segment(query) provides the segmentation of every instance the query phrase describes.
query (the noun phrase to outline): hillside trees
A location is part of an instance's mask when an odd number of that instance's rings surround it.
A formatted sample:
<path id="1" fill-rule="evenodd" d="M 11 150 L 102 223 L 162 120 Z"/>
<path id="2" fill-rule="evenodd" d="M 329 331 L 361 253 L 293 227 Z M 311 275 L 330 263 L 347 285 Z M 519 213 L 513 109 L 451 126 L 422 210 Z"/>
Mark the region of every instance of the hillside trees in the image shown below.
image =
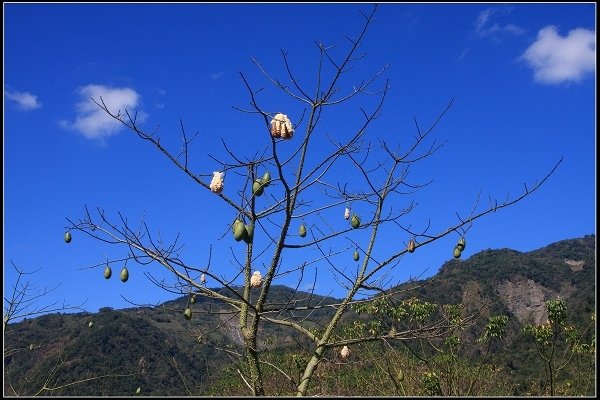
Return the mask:
<path id="1" fill-rule="evenodd" d="M 273 111 L 262 105 L 267 95 L 240 73 L 241 82 L 247 90 L 250 107 L 238 110 L 254 118 L 256 135 L 243 154 L 234 152 L 223 138 L 223 157 L 210 154 L 203 172 L 193 171 L 190 165 L 192 138 L 180 124 L 183 147 L 181 154 L 161 142 L 158 131 L 146 132 L 132 110 L 111 110 L 101 98 L 94 100 L 99 107 L 164 156 L 193 182 L 206 190 L 206 195 L 221 198 L 222 208 L 214 215 L 222 215 L 221 240 L 230 243 L 235 271 L 229 272 L 214 268 L 211 245 L 206 245 L 207 263 L 201 266 L 180 257 L 182 237 L 169 242 L 159 239 L 144 221 L 134 225 L 121 214 L 114 220 L 98 207 L 95 212 L 86 207 L 84 216 L 74 221 L 70 219 L 68 229 L 82 232 L 93 238 L 122 248 L 125 254 L 118 261 L 129 261 L 128 268 L 134 268 L 134 263 L 168 270 L 172 275 L 172 283 L 152 281 L 172 292 L 189 295 L 191 319 L 199 312 L 211 311 L 194 309 L 193 296 L 205 296 L 228 304 L 231 311 L 215 329 L 221 329 L 234 323 L 240 339 L 239 347 L 222 349 L 238 363 L 239 376 L 253 395 L 270 394 L 263 384 L 260 329 L 261 324 L 272 324 L 292 329 L 311 346 L 296 378 L 279 369 L 298 395 L 308 395 L 310 383 L 320 363 L 330 355 L 363 342 L 406 340 L 439 336 L 454 328 L 448 316 L 442 315 L 431 323 L 412 330 L 383 331 L 368 328 L 358 335 L 345 334 L 339 325 L 353 304 L 366 302 L 358 298 L 383 293 L 395 284 L 391 278 L 405 256 L 447 236 L 454 236 L 458 242 L 478 219 L 515 204 L 534 193 L 555 171 L 561 160 L 540 180 L 514 197 L 499 201 L 491 198 L 488 206 L 481 209 L 478 200 L 465 217 L 458 216 L 456 224 L 435 232 L 426 221 L 423 228 L 416 228 L 402 219 L 417 208 L 410 196 L 429 184 L 411 181 L 410 173 L 421 161 L 434 155 L 444 144 L 432 138 L 435 126 L 453 104 L 451 100 L 428 129 L 423 129 L 415 119 L 415 136 L 411 139 L 389 127 L 387 135 L 376 135 L 374 143 L 369 140 L 370 131 L 382 131 L 378 123 L 390 87 L 388 80 L 381 83 L 387 65 L 363 80 L 352 76 L 353 67 L 364 58 L 360 46 L 378 11 L 375 6 L 362 16 L 361 26 L 355 38 L 349 38 L 343 56 L 333 46 L 317 43 L 316 75 L 311 84 L 300 81 L 295 73 L 296 67 L 287 52 L 281 52 L 285 79 L 274 76 L 257 59 L 253 62 L 271 87 L 289 98 L 284 107 Z M 341 303 L 320 305 L 298 289 L 308 280 L 313 292 L 324 271 L 329 271 L 336 283 L 345 288 L 346 293 Z M 272 285 L 291 276 L 296 281 L 295 295 L 282 302 L 274 302 L 270 296 Z M 354 128 L 335 131 L 336 108 L 354 106 Z M 334 311 L 327 323 L 318 325 L 312 315 L 326 307 Z M 391 233 L 395 238 L 393 246 L 376 246 Z M 345 83 L 354 78 L 354 85 L 347 89 Z M 473 319 L 473 315 L 463 317 L 464 324 Z M 390 301 L 388 306 L 395 309 L 401 306 Z M 355 106 L 361 98 L 366 106 Z M 200 331 L 198 341 L 207 339 Z"/>
<path id="2" fill-rule="evenodd" d="M 85 377 L 79 377 L 65 382 L 61 377 L 65 361 L 61 353 L 63 349 L 59 348 L 57 357 L 47 356 L 53 353 L 52 346 L 43 339 L 43 335 L 30 331 L 24 335 L 23 328 L 15 328 L 15 324 L 10 323 L 21 319 L 34 318 L 43 314 L 68 311 L 83 310 L 84 303 L 76 305 L 47 300 L 56 288 L 40 287 L 33 277 L 40 270 L 28 271 L 11 261 L 11 265 L 17 273 L 15 281 L 10 283 L 3 300 L 3 340 L 4 344 L 3 349 L 4 394 L 10 396 L 34 396 L 51 393 L 58 393 L 65 388 L 80 385 L 90 381 L 108 378 L 119 378 L 126 375 L 118 374 L 109 374 L 103 375 L 91 374 Z M 14 364 L 27 366 L 21 370 L 12 368 Z M 41 361 L 45 359 L 52 364 L 50 369 L 46 363 Z M 20 362 L 11 363 L 15 358 L 21 358 Z"/>
<path id="3" fill-rule="evenodd" d="M 591 316 L 591 323 L 579 329 L 573 325 L 568 323 L 567 316 L 568 316 L 566 303 L 559 298 L 547 300 L 548 320 L 543 324 L 526 324 L 523 330 L 533 341 L 542 364 L 544 373 L 540 383 L 540 395 L 588 395 L 591 387 L 594 387 L 595 347 L 595 334 L 592 329 L 595 321 L 595 312 Z M 568 367 L 574 367 L 575 372 L 574 376 L 566 382 L 565 387 L 558 390 L 558 374 L 564 374 Z"/>

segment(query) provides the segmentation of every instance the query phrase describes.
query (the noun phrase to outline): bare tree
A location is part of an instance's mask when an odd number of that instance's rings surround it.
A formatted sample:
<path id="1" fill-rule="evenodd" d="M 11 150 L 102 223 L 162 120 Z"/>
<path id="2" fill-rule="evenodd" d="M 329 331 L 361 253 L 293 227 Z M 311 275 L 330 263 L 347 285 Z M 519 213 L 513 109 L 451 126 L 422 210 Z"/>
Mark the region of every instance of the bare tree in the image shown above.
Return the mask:
<path id="1" fill-rule="evenodd" d="M 12 286 L 11 290 L 5 293 L 4 303 L 3 331 L 6 335 L 10 322 L 24 318 L 37 316 L 54 312 L 81 310 L 85 302 L 76 306 L 72 306 L 65 303 L 60 304 L 58 301 L 48 304 L 43 304 L 43 298 L 52 293 L 57 287 L 52 288 L 44 287 L 43 289 L 36 287 L 34 282 L 27 280 L 27 276 L 37 273 L 39 270 L 28 272 L 18 267 L 11 261 L 12 266 L 17 273 L 17 277 Z M 5 357 L 7 350 L 5 349 Z"/>
<path id="2" fill-rule="evenodd" d="M 196 136 L 190 137 L 180 122 L 183 147 L 180 153 L 169 149 L 160 139 L 157 128 L 151 133 L 143 129 L 134 112 L 110 109 L 102 99 L 93 99 L 99 107 L 165 156 L 195 183 L 206 189 L 209 195 L 218 196 L 231 217 L 224 221 L 224 235 L 233 235 L 237 243 L 230 249 L 238 268 L 229 276 L 211 268 L 212 249 L 207 245 L 207 264 L 196 266 L 180 258 L 180 237 L 168 244 L 156 238 L 143 219 L 136 228 L 120 212 L 118 222 L 112 221 L 100 207 L 94 212 L 86 208 L 84 217 L 70 223 L 67 229 L 80 231 L 108 244 L 121 246 L 128 252 L 119 260 L 134 261 L 143 265 L 160 265 L 173 275 L 170 285 L 146 274 L 156 284 L 175 293 L 209 297 L 227 304 L 231 311 L 220 329 L 235 320 L 241 344 L 239 350 L 223 349 L 243 361 L 238 372 L 253 395 L 266 394 L 261 370 L 263 363 L 258 345 L 260 324 L 275 324 L 290 328 L 308 339 L 313 349 L 298 380 L 280 371 L 294 386 L 297 395 L 306 395 L 318 365 L 331 351 L 367 341 L 390 341 L 439 336 L 453 327 L 449 320 L 442 318 L 417 330 L 366 333 L 359 337 L 345 337 L 338 329 L 343 316 L 357 300 L 357 295 L 390 294 L 393 273 L 405 256 L 449 235 L 463 240 L 475 221 L 519 202 L 533 193 L 551 176 L 562 160 L 558 161 L 543 178 L 514 197 L 499 201 L 489 196 L 489 205 L 482 208 L 478 194 L 468 215 L 457 214 L 456 223 L 435 233 L 427 221 L 423 228 L 416 228 L 402 221 L 415 207 L 415 201 L 405 202 L 406 206 L 399 208 L 397 198 L 408 198 L 429 184 L 410 181 L 410 171 L 421 161 L 433 155 L 445 144 L 431 137 L 435 127 L 452 105 L 452 99 L 429 128 L 423 129 L 415 118 L 415 135 L 408 144 L 405 137 L 397 147 L 380 137 L 369 139 L 368 129 L 376 125 L 390 87 L 387 81 L 381 83 L 387 65 L 344 91 L 342 83 L 348 79 L 353 68 L 366 54 L 360 53 L 360 46 L 377 12 L 375 5 L 369 13 L 361 13 L 363 19 L 356 39 L 347 38 L 348 46 L 340 58 L 335 47 L 316 42 L 318 54 L 315 77 L 311 87 L 298 78 L 288 53 L 281 52 L 285 79 L 274 77 L 257 59 L 252 61 L 270 85 L 303 110 L 290 118 L 280 110 L 268 110 L 263 106 L 264 88 L 255 88 L 241 72 L 240 78 L 248 93 L 250 106 L 238 110 L 256 118 L 263 133 L 250 155 L 238 154 L 223 140 L 225 159 L 210 154 L 210 162 L 219 164 L 219 172 L 199 174 L 190 168 L 191 145 Z M 298 291 L 307 276 L 315 278 L 323 264 L 347 293 L 338 304 L 323 304 L 313 301 L 315 280 L 309 293 Z M 367 100 L 368 106 L 357 108 L 355 129 L 329 133 L 320 126 L 337 107 L 352 106 L 361 98 Z M 293 295 L 285 303 L 275 303 L 269 297 L 273 283 L 285 276 L 294 276 L 297 282 Z M 406 238 L 404 243 L 375 249 L 381 237 L 391 231 Z M 314 311 L 326 307 L 332 310 L 332 316 L 325 325 L 318 325 L 311 316 Z M 207 287 L 205 278 L 217 283 L 218 289 Z M 186 317 L 192 318 L 190 303 Z M 294 266 L 288 260 L 299 260 Z"/>
<path id="3" fill-rule="evenodd" d="M 33 352 L 44 348 L 45 343 L 25 343 L 19 339 L 23 332 L 10 322 L 25 318 L 29 318 L 52 313 L 68 311 L 83 311 L 84 302 L 78 305 L 71 305 L 58 301 L 46 303 L 46 297 L 59 288 L 38 287 L 35 282 L 27 278 L 36 274 L 40 270 L 26 271 L 11 261 L 12 266 L 17 274 L 15 282 L 11 284 L 10 290 L 6 291 L 4 299 L 4 309 L 3 326 L 4 344 L 3 348 L 5 384 L 4 393 L 12 396 L 37 395 L 59 391 L 63 388 L 84 383 L 93 380 L 111 377 L 131 376 L 114 374 L 82 378 L 59 386 L 53 385 L 65 361 L 60 354 L 51 370 L 47 371 L 41 365 L 37 365 L 17 382 L 13 382 L 10 378 L 8 358 Z M 40 387 L 34 385 L 38 377 L 43 377 Z"/>

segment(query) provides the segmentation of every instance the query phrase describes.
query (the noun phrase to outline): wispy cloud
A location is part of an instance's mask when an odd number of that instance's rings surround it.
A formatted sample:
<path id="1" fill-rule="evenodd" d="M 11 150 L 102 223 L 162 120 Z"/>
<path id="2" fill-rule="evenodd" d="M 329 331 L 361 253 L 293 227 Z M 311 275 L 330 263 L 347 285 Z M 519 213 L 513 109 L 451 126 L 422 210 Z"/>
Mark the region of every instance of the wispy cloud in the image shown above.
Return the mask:
<path id="1" fill-rule="evenodd" d="M 12 91 L 5 90 L 4 93 L 6 98 L 16 103 L 17 107 L 22 110 L 27 111 L 36 109 L 42 107 L 42 104 L 38 101 L 38 97 L 28 92 L 24 92 Z"/>
<path id="2" fill-rule="evenodd" d="M 100 85 L 91 84 L 80 88 L 75 92 L 82 98 L 75 106 L 77 113 L 76 117 L 74 121 L 60 121 L 60 125 L 64 128 L 74 130 L 80 133 L 89 139 L 103 139 L 117 133 L 123 126 L 120 122 L 111 117 L 96 104 L 91 100 L 93 99 L 100 103 L 100 96 L 109 110 L 114 113 L 127 111 L 131 111 L 139 105 L 140 96 L 136 91 L 130 88 L 116 88 Z M 143 122 L 146 116 L 144 113 L 138 113 L 138 122 Z"/>
<path id="3" fill-rule="evenodd" d="M 222 77 L 228 72 L 228 70 L 224 70 L 217 73 L 214 73 L 210 74 L 211 79 L 214 80 L 220 79 Z"/>
<path id="4" fill-rule="evenodd" d="M 494 18 L 509 14 L 512 10 L 512 8 L 509 7 L 505 8 L 490 8 L 486 9 L 479 14 L 475 22 L 475 30 L 478 35 L 482 37 L 491 37 L 498 40 L 501 35 L 520 35 L 526 32 L 525 30 L 518 26 L 512 23 L 501 24 L 497 22 L 492 23 L 491 19 Z"/>
<path id="5" fill-rule="evenodd" d="M 158 95 L 161 99 L 159 100 L 155 100 L 154 102 L 154 106 L 159 109 L 160 109 L 164 108 L 166 104 L 164 100 L 162 100 L 162 96 L 163 98 L 167 93 L 165 89 L 159 87 L 155 87 L 154 89 L 154 93 Z"/>
<path id="6" fill-rule="evenodd" d="M 478 33 L 484 31 L 484 28 L 488 21 L 491 15 L 495 12 L 494 9 L 486 9 L 479 14 L 477 19 L 475 23 L 475 28 Z"/>
<path id="7" fill-rule="evenodd" d="M 546 84 L 558 84 L 568 81 L 580 81 L 586 74 L 595 72 L 596 58 L 596 46 L 595 31 L 579 28 L 571 30 L 565 38 L 558 34 L 555 26 L 547 26 L 538 32 L 537 40 L 529 47 L 521 57 L 533 69 L 535 81 Z"/>

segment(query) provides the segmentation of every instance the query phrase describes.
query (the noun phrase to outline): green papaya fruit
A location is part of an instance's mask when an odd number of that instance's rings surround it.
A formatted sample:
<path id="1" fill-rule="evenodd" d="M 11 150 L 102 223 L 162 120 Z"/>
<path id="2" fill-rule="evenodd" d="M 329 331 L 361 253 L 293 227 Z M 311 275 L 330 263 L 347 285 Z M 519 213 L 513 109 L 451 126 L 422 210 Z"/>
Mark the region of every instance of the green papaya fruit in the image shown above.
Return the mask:
<path id="1" fill-rule="evenodd" d="M 461 252 L 464 251 L 466 245 L 466 241 L 465 241 L 464 237 L 460 237 L 462 238 L 458 241 L 456 248 L 457 247 Z"/>
<path id="2" fill-rule="evenodd" d="M 104 275 L 105 279 L 110 279 L 112 275 L 112 271 L 110 267 L 110 266 L 107 265 L 104 271 Z"/>
<path id="3" fill-rule="evenodd" d="M 458 246 L 454 248 L 453 254 L 454 258 L 460 258 L 461 256 L 461 251 L 459 247 Z"/>
<path id="4" fill-rule="evenodd" d="M 192 310 L 190 308 L 186 308 L 184 312 L 185 319 L 190 320 L 192 316 Z"/>
<path id="5" fill-rule="evenodd" d="M 403 369 L 399 369 L 397 374 L 397 378 L 399 382 L 402 382 L 404 379 L 404 374 L 402 370 Z"/>
<path id="6" fill-rule="evenodd" d="M 70 243 L 72 239 L 72 236 L 70 232 L 68 230 L 65 234 L 64 239 L 66 243 Z"/>
<path id="7" fill-rule="evenodd" d="M 243 240 L 247 243 L 249 244 L 252 243 L 253 239 L 254 226 L 252 225 L 245 225 L 246 234 L 244 235 Z"/>
<path id="8" fill-rule="evenodd" d="M 360 218 L 358 215 L 354 214 L 351 219 L 351 224 L 352 228 L 357 229 L 360 225 Z"/>
<path id="9" fill-rule="evenodd" d="M 355 250 L 353 254 L 353 257 L 354 261 L 358 261 L 359 259 L 359 254 L 357 250 Z"/>
<path id="10" fill-rule="evenodd" d="M 261 179 L 256 179 L 253 184 L 252 189 L 253 194 L 258 197 L 262 195 L 264 191 L 264 187 L 263 183 Z"/>
<path id="11" fill-rule="evenodd" d="M 234 223 L 233 230 L 233 234 L 236 241 L 240 241 L 241 240 L 246 236 L 247 232 L 244 223 L 241 221 L 236 219 Z"/>
<path id="12" fill-rule="evenodd" d="M 306 229 L 305 225 L 303 224 L 301 224 L 299 228 L 299 234 L 301 237 L 305 237 L 307 232 Z"/>
<path id="13" fill-rule="evenodd" d="M 121 270 L 120 274 L 120 278 L 123 282 L 127 282 L 127 281 L 129 277 L 128 269 L 125 267 Z"/>
<path id="14" fill-rule="evenodd" d="M 263 186 L 268 186 L 270 183 L 271 179 L 271 175 L 269 171 L 266 171 L 263 176 L 262 178 L 262 182 Z"/>

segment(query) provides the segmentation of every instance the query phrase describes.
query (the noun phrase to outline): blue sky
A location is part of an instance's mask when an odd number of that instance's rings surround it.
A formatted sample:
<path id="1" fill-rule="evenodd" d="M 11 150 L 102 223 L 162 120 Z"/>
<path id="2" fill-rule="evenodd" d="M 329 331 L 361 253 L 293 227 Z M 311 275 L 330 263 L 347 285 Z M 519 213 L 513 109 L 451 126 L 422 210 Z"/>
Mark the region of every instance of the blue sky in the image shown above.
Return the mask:
<path id="1" fill-rule="evenodd" d="M 95 313 L 102 305 L 117 308 L 131 306 L 122 297 L 141 304 L 154 304 L 175 297 L 151 284 L 142 273 L 168 278 L 156 265 L 142 267 L 129 262 L 130 280 L 124 284 L 118 279 L 119 263 L 112 264 L 113 279 L 102 279 L 103 268 L 85 268 L 127 254 L 127 248 L 107 245 L 75 232 L 69 246 L 62 240 L 68 221 L 83 218 L 84 206 L 102 208 L 115 223 L 120 212 L 137 226 L 143 216 L 153 233 L 169 240 L 180 234 L 185 245 L 180 258 L 196 266 L 206 265 L 209 246 L 213 248 L 211 269 L 232 275 L 232 252 L 240 257 L 244 249 L 229 236 L 221 237 L 234 217 L 218 198 L 176 169 L 164 156 L 91 105 L 89 98 L 101 96 L 114 108 L 137 110 L 148 131 L 160 124 L 160 137 L 176 153 L 180 148 L 179 118 L 189 133 L 200 132 L 190 151 L 190 164 L 197 174 L 210 174 L 222 167 L 206 154 L 226 159 L 220 140 L 225 139 L 232 149 L 248 157 L 267 144 L 261 119 L 233 108 L 249 108 L 249 95 L 239 75 L 241 71 L 254 88 L 264 88 L 259 97 L 265 109 L 285 112 L 295 124 L 300 118 L 303 107 L 278 93 L 250 61 L 254 57 L 274 76 L 286 80 L 280 50 L 287 50 L 291 65 L 301 82 L 312 88 L 318 53 L 315 41 L 336 46 L 331 53 L 339 57 L 349 46 L 345 36 L 356 37 L 362 19 L 358 11 L 369 12 L 369 4 L 4 4 L 4 243 L 4 295 L 16 278 L 10 262 L 27 271 L 39 271 L 29 277 L 36 289 L 59 287 L 44 299 L 44 304 L 64 301 Z M 467 215 L 481 190 L 480 210 L 486 206 L 488 195 L 501 200 L 544 176 L 562 156 L 564 160 L 557 172 L 535 194 L 514 206 L 479 220 L 468 232 L 464 259 L 483 249 L 510 248 L 528 252 L 557 241 L 596 232 L 595 4 L 383 4 L 360 49 L 366 54 L 339 84 L 346 91 L 389 63 L 384 75 L 391 87 L 381 116 L 369 131 L 369 138 L 406 146 L 415 135 L 414 118 L 427 128 L 453 98 L 453 105 L 432 134 L 446 145 L 430 158 L 414 166 L 410 176 L 418 181 L 434 181 L 413 197 L 418 204 L 407 223 L 434 234 L 457 222 L 456 213 Z M 442 239 L 402 259 L 392 275 L 395 283 L 423 273 L 430 277 L 451 255 L 457 236 Z M 361 106 L 372 107 L 373 98 L 363 97 L 327 111 L 318 140 L 352 128 Z M 344 294 L 322 265 L 316 284 L 318 293 L 340 296 Z M 388 230 L 376 250 L 382 254 L 407 242 L 407 234 Z M 227 176 L 225 191 L 235 199 L 235 178 Z M 396 208 L 405 207 L 412 197 L 399 197 Z M 310 156 L 319 157 L 318 145 Z M 292 284 L 287 278 L 274 283 Z M 284 261 L 298 263 L 292 255 Z M 338 179 L 349 178 L 345 170 Z"/>

